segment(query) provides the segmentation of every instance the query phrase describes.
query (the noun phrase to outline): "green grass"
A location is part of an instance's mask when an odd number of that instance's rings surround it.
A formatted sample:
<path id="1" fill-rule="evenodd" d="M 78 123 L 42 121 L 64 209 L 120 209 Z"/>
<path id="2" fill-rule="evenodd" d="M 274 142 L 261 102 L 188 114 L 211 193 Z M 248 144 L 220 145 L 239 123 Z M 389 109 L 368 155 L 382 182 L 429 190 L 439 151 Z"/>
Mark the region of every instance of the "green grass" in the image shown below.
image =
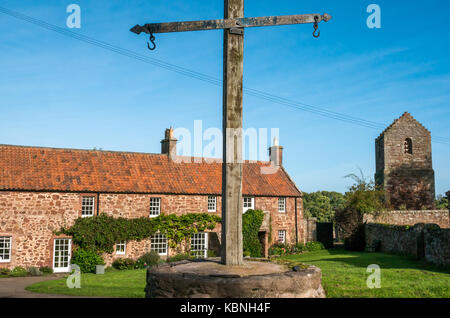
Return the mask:
<path id="1" fill-rule="evenodd" d="M 71 289 L 66 286 L 66 278 L 41 282 L 33 284 L 27 287 L 26 290 L 40 293 L 59 294 L 79 296 L 115 297 L 136 298 L 142 298 L 145 294 L 144 290 L 146 282 L 145 281 L 146 276 L 145 269 L 140 269 L 138 270 L 114 270 L 105 272 L 103 275 L 89 274 L 81 274 L 81 288 L 75 288 Z"/>
<path id="2" fill-rule="evenodd" d="M 437 297 L 450 298 L 450 270 L 442 270 L 409 257 L 382 253 L 374 253 L 354 252 L 334 249 L 311 252 L 298 255 L 291 255 L 283 258 L 319 266 L 323 272 L 322 283 L 328 297 L 409 297 L 413 298 L 418 297 L 422 298 Z M 33 292 L 85 296 L 118 297 L 144 297 L 145 279 L 145 270 L 119 270 L 108 271 L 103 275 L 81 274 L 81 289 L 69 289 L 66 285 L 66 278 L 38 283 L 29 286 L 25 289 Z M 371 264 L 378 264 L 381 269 L 381 288 L 369 289 L 366 284 L 367 277 L 371 274 L 366 272 L 367 266 Z"/>
<path id="3" fill-rule="evenodd" d="M 283 258 L 317 266 L 322 269 L 322 283 L 328 298 L 358 297 L 421 298 L 429 298 L 434 297 L 450 298 L 450 270 L 440 269 L 407 256 L 403 256 L 381 253 L 354 252 L 336 249 L 332 249 L 287 256 Z M 371 273 L 366 273 L 367 265 L 376 264 L 381 267 L 381 288 L 369 289 L 366 284 L 366 280 Z"/>

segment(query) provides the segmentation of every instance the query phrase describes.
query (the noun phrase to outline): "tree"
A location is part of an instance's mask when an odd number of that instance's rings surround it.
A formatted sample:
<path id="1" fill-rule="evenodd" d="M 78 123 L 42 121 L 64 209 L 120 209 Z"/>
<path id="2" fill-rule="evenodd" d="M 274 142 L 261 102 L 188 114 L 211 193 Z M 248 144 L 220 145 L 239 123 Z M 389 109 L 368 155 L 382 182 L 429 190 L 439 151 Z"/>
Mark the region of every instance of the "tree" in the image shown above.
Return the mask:
<path id="1" fill-rule="evenodd" d="M 341 208 L 344 202 L 344 195 L 340 193 L 336 192 L 320 191 L 310 193 L 303 193 L 303 199 L 305 214 L 306 217 L 316 217 L 318 222 L 333 222 L 335 210 Z"/>
<path id="2" fill-rule="evenodd" d="M 335 221 L 342 230 L 344 237 L 344 247 L 351 250 L 362 250 L 365 248 L 364 227 L 364 214 L 367 214 L 384 211 L 387 207 L 387 203 L 385 201 L 385 194 L 383 190 L 376 185 L 373 180 L 367 180 L 360 168 L 361 177 L 354 174 L 350 174 L 344 177 L 353 179 L 355 183 L 350 187 L 348 192 L 345 193 L 345 201 L 342 207 L 335 212 Z"/>
<path id="3" fill-rule="evenodd" d="M 436 206 L 436 209 L 442 210 L 450 208 L 449 207 L 449 205 L 448 198 L 442 195 L 438 195 L 435 202 Z"/>

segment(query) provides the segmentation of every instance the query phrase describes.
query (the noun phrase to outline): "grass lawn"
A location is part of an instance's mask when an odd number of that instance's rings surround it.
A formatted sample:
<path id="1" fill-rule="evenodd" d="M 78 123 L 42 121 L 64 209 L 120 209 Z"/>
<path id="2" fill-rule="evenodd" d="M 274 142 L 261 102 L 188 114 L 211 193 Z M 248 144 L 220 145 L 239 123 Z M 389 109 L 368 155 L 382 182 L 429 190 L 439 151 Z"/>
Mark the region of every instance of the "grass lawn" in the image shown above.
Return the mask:
<path id="1" fill-rule="evenodd" d="M 145 269 L 140 269 L 136 270 L 117 270 L 105 272 L 105 275 L 87 274 L 81 274 L 81 288 L 75 288 L 71 289 L 66 286 L 66 278 L 41 282 L 28 286 L 25 290 L 41 293 L 60 294 L 82 296 L 118 297 L 135 298 L 141 298 L 145 296 L 144 290 L 146 282 L 145 283 L 146 276 Z"/>
<path id="2" fill-rule="evenodd" d="M 318 266 L 322 271 L 322 284 L 328 297 L 340 298 L 345 297 L 381 297 L 398 298 L 402 297 L 415 298 L 428 298 L 435 297 L 450 298 L 450 270 L 443 270 L 416 260 L 411 257 L 380 253 L 352 252 L 340 249 L 331 249 L 312 252 L 296 255 L 291 255 L 284 258 Z M 371 273 L 366 273 L 367 265 L 376 264 L 381 267 L 381 288 L 369 289 L 366 284 L 366 280 Z"/>
<path id="3" fill-rule="evenodd" d="M 419 297 L 423 298 L 434 297 L 450 298 L 450 270 L 445 271 L 415 260 L 411 257 L 380 253 L 353 252 L 335 249 L 331 249 L 288 256 L 284 258 L 318 266 L 323 271 L 322 283 L 328 297 Z M 66 285 L 66 278 L 38 283 L 25 288 L 32 292 L 86 296 L 121 297 L 144 297 L 145 279 L 145 269 L 140 270 L 118 270 L 107 272 L 103 275 L 87 274 L 81 274 L 81 289 L 69 289 Z M 366 285 L 366 281 L 370 273 L 366 273 L 367 266 L 371 264 L 378 264 L 381 269 L 381 288 L 369 289 Z"/>

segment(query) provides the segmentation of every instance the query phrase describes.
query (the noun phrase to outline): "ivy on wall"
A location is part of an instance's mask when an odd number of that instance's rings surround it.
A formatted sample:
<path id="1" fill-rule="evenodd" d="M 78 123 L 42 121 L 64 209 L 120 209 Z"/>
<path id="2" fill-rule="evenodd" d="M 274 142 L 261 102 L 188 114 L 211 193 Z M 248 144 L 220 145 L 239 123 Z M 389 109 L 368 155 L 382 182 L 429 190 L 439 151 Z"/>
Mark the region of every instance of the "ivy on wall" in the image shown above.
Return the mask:
<path id="1" fill-rule="evenodd" d="M 262 249 L 258 234 L 263 221 L 264 215 L 263 211 L 259 210 L 248 210 L 243 216 L 242 224 L 243 234 L 243 247 L 244 255 L 248 255 L 252 257 L 261 257 L 262 255 L 261 251 Z"/>
<path id="2" fill-rule="evenodd" d="M 82 249 L 93 250 L 99 253 L 113 253 L 115 244 L 120 241 L 124 240 L 129 241 L 133 240 L 138 241 L 149 238 L 155 234 L 160 233 L 166 235 L 170 247 L 175 248 L 183 241 L 189 240 L 192 234 L 209 230 L 213 230 L 221 220 L 219 216 L 202 213 L 192 213 L 179 216 L 173 214 L 167 215 L 162 214 L 154 218 L 145 217 L 129 219 L 120 217 L 115 218 L 104 213 L 99 215 L 87 218 L 78 218 L 73 226 L 69 228 L 64 228 L 54 233 L 57 235 L 63 234 L 72 236 L 73 242 Z"/>

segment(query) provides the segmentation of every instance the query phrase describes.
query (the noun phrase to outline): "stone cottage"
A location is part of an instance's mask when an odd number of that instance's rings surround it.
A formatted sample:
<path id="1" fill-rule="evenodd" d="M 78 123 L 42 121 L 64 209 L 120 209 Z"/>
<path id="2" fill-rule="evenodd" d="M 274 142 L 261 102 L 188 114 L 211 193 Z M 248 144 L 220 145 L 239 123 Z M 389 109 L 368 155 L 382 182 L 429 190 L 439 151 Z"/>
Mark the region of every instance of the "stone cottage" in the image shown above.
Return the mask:
<path id="1" fill-rule="evenodd" d="M 47 148 L 22 146 L 0 145 L 0 267 L 33 266 L 49 266 L 56 272 L 68 272 L 73 248 L 71 238 L 63 235 L 57 237 L 53 231 L 72 225 L 77 218 L 94 216 L 103 213 L 116 217 L 136 218 L 141 217 L 155 217 L 160 214 L 209 213 L 221 215 L 221 197 L 222 165 L 220 160 L 193 159 L 188 162 L 176 160 L 176 141 L 167 129 L 161 154 Z M 269 245 L 276 242 L 294 243 L 304 241 L 303 228 L 303 207 L 301 193 L 283 168 L 281 159 L 275 160 L 272 155 L 271 162 L 244 162 L 243 167 L 243 209 L 260 209 L 265 211 L 265 220 L 259 234 L 266 254 Z M 158 234 L 149 239 L 141 241 L 117 242 L 114 253 L 104 257 L 108 265 L 117 257 L 137 258 L 152 249 L 164 257 L 175 253 L 168 246 L 165 236 Z M 196 234 L 191 239 L 190 250 L 205 258 L 208 250 L 220 248 L 220 224 L 213 232 Z M 270 164 L 280 166 L 274 174 L 261 174 L 261 168 Z M 271 153 L 282 152 L 282 147 L 275 145 L 269 149 Z"/>

